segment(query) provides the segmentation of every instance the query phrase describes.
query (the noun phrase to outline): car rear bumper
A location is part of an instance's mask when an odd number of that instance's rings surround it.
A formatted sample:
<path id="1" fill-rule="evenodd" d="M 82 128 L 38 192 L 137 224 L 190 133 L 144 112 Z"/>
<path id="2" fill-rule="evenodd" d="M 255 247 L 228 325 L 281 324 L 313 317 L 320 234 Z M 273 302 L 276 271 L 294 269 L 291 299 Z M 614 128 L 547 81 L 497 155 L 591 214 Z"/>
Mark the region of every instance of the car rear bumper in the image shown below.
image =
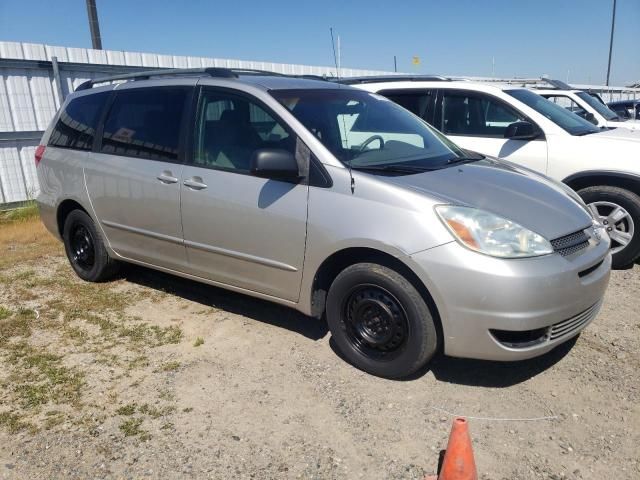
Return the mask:
<path id="1" fill-rule="evenodd" d="M 585 249 L 566 258 L 556 253 L 540 257 L 520 259 L 500 259 L 476 253 L 453 242 L 413 255 L 414 267 L 434 298 L 442 323 L 445 354 L 452 356 L 504 361 L 525 359 L 541 355 L 575 336 L 598 315 L 609 279 L 611 263 L 609 243 L 606 238 L 598 244 L 592 243 Z"/>

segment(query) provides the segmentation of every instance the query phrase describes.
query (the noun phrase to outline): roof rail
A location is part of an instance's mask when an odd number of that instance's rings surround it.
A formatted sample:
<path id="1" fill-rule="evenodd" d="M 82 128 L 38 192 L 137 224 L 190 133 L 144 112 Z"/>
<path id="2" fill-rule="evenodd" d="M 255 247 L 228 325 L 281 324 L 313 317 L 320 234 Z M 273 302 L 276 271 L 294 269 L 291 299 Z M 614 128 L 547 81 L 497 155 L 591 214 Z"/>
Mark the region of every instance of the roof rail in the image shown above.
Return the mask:
<path id="1" fill-rule="evenodd" d="M 384 82 L 405 81 L 451 81 L 451 78 L 438 75 L 401 75 L 370 76 L 360 77 L 353 77 L 337 79 L 330 79 L 339 83 L 350 85 L 355 84 L 380 83 Z"/>
<path id="2" fill-rule="evenodd" d="M 149 79 L 153 77 L 184 75 L 192 75 L 197 74 L 220 78 L 237 78 L 241 75 L 256 75 L 292 77 L 321 80 L 326 80 L 325 77 L 310 75 L 290 75 L 274 72 L 254 69 L 207 67 L 206 68 L 168 69 L 161 69 L 144 71 L 133 73 L 104 77 L 86 81 L 78 86 L 74 91 L 80 91 L 89 89 L 97 84 L 123 80 L 131 80 L 136 81 Z"/>
<path id="3" fill-rule="evenodd" d="M 205 74 L 213 77 L 232 78 L 236 78 L 239 76 L 230 69 L 213 67 L 205 68 L 171 69 L 159 69 L 126 74 L 116 75 L 89 80 L 76 87 L 75 91 L 87 90 L 91 88 L 96 84 L 122 80 L 145 80 L 152 77 L 172 75 L 182 75 Z"/>

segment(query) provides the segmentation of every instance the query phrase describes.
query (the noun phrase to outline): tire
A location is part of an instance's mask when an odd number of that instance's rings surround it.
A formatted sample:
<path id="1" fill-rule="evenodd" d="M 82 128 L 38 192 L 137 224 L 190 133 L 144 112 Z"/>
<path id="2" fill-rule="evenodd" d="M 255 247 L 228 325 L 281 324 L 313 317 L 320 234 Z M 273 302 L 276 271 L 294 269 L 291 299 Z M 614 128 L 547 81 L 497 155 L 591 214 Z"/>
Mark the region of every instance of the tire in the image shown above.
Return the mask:
<path id="1" fill-rule="evenodd" d="M 333 338 L 338 349 L 351 364 L 364 371 L 377 376 L 393 379 L 409 376 L 426 365 L 438 349 L 438 335 L 431 311 L 420 293 L 407 279 L 392 269 L 373 263 L 359 263 L 346 268 L 335 278 L 328 292 L 326 308 L 327 321 Z"/>
<path id="2" fill-rule="evenodd" d="M 612 266 L 617 269 L 626 267 L 634 262 L 640 255 L 640 197 L 631 191 L 619 187 L 603 186 L 593 186 L 577 191 L 581 197 L 594 213 L 598 213 L 600 220 L 606 227 L 612 241 Z M 616 207 L 620 207 L 625 215 L 617 221 L 608 216 L 615 211 Z M 626 246 L 621 242 L 625 237 L 631 235 Z"/>
<path id="3" fill-rule="evenodd" d="M 85 281 L 94 282 L 101 282 L 109 279 L 118 271 L 119 263 L 110 257 L 107 251 L 101 234 L 88 214 L 81 210 L 73 210 L 66 218 L 63 229 L 63 240 L 67 257 L 76 274 Z"/>

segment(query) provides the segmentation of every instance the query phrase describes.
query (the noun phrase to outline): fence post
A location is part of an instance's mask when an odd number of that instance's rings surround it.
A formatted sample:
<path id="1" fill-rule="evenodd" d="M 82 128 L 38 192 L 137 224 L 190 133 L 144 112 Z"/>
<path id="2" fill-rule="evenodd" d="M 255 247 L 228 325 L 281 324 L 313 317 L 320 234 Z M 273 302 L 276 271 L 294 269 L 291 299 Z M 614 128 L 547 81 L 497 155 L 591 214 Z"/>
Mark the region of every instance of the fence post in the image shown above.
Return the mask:
<path id="1" fill-rule="evenodd" d="M 58 95 L 60 99 L 60 107 L 64 103 L 65 97 L 62 86 L 59 66 L 57 57 L 52 55 L 51 60 L 54 80 L 56 84 Z"/>

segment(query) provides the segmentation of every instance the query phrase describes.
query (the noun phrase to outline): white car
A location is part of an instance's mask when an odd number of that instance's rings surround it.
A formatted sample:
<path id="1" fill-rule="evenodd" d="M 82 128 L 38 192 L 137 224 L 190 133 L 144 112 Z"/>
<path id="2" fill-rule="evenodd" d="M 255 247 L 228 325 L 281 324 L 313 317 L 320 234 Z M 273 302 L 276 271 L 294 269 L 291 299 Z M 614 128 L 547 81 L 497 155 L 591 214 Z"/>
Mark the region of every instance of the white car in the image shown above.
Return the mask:
<path id="1" fill-rule="evenodd" d="M 618 114 L 611 109 L 596 98 L 585 91 L 577 90 L 539 89 L 534 89 L 535 92 L 553 102 L 570 110 L 574 113 L 584 118 L 600 128 L 622 128 L 632 130 L 640 130 L 640 121 L 621 118 Z"/>
<path id="2" fill-rule="evenodd" d="M 408 109 L 439 130 L 465 149 L 508 160 L 545 174 L 573 188 L 607 229 L 611 238 L 614 267 L 621 268 L 631 264 L 640 257 L 640 131 L 600 129 L 581 117 L 525 88 L 466 81 L 452 81 L 444 77 L 394 77 L 347 78 L 344 82 L 383 95 Z"/>

